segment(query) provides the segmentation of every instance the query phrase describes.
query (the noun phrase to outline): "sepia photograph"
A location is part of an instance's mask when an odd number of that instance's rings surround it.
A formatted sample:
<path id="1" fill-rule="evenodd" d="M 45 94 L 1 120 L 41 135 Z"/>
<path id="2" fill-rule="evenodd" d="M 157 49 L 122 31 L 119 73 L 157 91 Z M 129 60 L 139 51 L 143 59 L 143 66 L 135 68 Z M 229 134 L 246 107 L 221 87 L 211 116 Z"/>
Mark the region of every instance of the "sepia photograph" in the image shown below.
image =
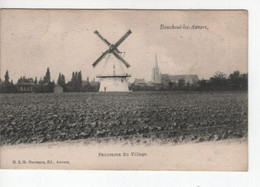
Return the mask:
<path id="1" fill-rule="evenodd" d="M 248 12 L 244 10 L 124 10 L 117 9 L 107 10 L 84 9 L 80 10 L 38 9 L 0 9 L 0 151 L 0 169 L 41 169 L 98 170 L 162 170 L 185 171 L 248 171 Z"/>

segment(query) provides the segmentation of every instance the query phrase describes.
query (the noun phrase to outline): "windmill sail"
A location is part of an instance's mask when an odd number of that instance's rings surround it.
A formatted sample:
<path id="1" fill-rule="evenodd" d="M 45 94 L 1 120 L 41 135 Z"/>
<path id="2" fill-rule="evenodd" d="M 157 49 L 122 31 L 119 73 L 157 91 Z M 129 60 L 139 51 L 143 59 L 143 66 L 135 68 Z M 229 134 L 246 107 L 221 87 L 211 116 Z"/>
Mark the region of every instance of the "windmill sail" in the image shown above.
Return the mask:
<path id="1" fill-rule="evenodd" d="M 117 47 L 129 36 L 132 32 L 133 31 L 129 30 L 125 33 L 125 35 L 120 38 L 115 44 L 115 47 Z"/>
<path id="2" fill-rule="evenodd" d="M 109 50 L 108 50 L 102 54 L 92 65 L 94 68 L 109 52 Z"/>
<path id="3" fill-rule="evenodd" d="M 103 41 L 109 46 L 111 46 L 110 42 L 109 42 L 96 30 L 94 33 Z"/>

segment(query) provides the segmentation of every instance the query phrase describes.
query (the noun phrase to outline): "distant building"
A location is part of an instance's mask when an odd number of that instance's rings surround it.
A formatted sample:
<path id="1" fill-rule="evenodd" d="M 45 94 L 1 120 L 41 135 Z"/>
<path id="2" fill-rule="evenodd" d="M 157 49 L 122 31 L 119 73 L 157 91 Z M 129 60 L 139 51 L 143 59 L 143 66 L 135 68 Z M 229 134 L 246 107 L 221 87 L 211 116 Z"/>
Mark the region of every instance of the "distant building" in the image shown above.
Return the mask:
<path id="1" fill-rule="evenodd" d="M 35 84 L 32 78 L 29 78 L 21 77 L 18 81 L 16 85 L 18 92 L 24 93 L 26 92 L 28 93 L 33 92 L 33 87 L 34 89 Z"/>
<path id="2" fill-rule="evenodd" d="M 164 85 L 167 86 L 169 85 L 169 82 L 174 83 L 178 83 L 179 80 L 183 79 L 185 82 L 185 84 L 196 84 L 199 80 L 197 75 L 176 75 L 162 74 L 161 76 L 161 80 Z"/>
<path id="3" fill-rule="evenodd" d="M 160 84 L 161 82 L 161 76 L 159 68 L 157 59 L 157 55 L 155 53 L 155 65 L 152 70 L 151 82 L 155 84 Z"/>
<path id="4" fill-rule="evenodd" d="M 54 88 L 54 93 L 57 94 L 63 93 L 63 87 L 59 85 L 55 85 Z"/>
<path id="5" fill-rule="evenodd" d="M 134 84 L 134 85 L 143 87 L 146 86 L 146 83 L 144 79 L 135 79 Z"/>

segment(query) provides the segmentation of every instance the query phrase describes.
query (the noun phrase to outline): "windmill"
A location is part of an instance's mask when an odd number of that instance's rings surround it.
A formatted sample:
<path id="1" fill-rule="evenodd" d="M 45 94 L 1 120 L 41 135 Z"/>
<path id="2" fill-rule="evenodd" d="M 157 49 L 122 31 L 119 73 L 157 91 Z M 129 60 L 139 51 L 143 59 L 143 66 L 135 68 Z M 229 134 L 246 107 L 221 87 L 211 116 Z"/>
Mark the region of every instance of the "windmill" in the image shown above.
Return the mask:
<path id="1" fill-rule="evenodd" d="M 98 31 L 93 32 L 109 47 L 104 53 L 103 51 L 102 55 L 91 65 L 95 68 L 104 58 L 105 63 L 104 70 L 107 70 L 107 73 L 102 73 L 102 75 L 98 75 L 97 78 L 99 78 L 100 82 L 100 87 L 99 91 L 102 92 L 125 92 L 129 91 L 128 86 L 128 78 L 131 77 L 129 74 L 125 73 L 122 67 L 122 63 L 126 68 L 130 68 L 130 64 L 123 58 L 123 52 L 118 51 L 118 47 L 132 32 L 133 31 L 129 30 L 114 44 L 109 43 Z"/>

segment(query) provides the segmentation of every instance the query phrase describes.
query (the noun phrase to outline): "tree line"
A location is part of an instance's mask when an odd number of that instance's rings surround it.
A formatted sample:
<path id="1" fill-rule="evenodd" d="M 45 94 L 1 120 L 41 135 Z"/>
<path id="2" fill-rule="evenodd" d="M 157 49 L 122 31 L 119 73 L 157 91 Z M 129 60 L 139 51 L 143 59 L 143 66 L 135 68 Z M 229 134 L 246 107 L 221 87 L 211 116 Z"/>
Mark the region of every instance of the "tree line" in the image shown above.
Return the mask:
<path id="1" fill-rule="evenodd" d="M 193 84 L 191 84 L 183 79 L 180 79 L 176 82 L 170 82 L 166 85 L 162 84 L 154 85 L 149 85 L 141 86 L 133 84 L 131 84 L 130 89 L 134 91 L 247 91 L 248 89 L 248 74 L 242 74 L 238 71 L 235 71 L 228 76 L 223 73 L 219 72 L 217 72 L 211 77 L 207 80 L 204 79 L 200 80 Z"/>
<path id="2" fill-rule="evenodd" d="M 180 79 L 176 82 L 170 82 L 166 85 L 160 84 L 151 86 L 147 85 L 143 86 L 135 85 L 134 83 L 130 85 L 130 90 L 137 91 L 156 91 L 160 90 L 169 91 L 248 91 L 248 74 L 242 74 L 238 71 L 235 71 L 228 76 L 223 73 L 218 72 L 207 80 L 202 79 L 193 84 L 187 83 L 184 79 Z M 82 75 L 81 71 L 77 72 L 78 71 L 72 72 L 72 76 L 70 80 L 66 84 L 65 76 L 60 72 L 56 84 L 54 80 L 51 81 L 51 76 L 49 67 L 47 69 L 45 76 L 38 81 L 36 76 L 34 80 L 33 78 L 27 78 L 24 76 L 19 78 L 16 85 L 10 79 L 8 70 L 5 74 L 4 81 L 0 81 L 0 93 L 15 93 L 19 92 L 18 87 L 19 83 L 26 84 L 31 84 L 33 88 L 33 92 L 38 93 L 49 93 L 53 92 L 55 84 L 62 87 L 64 92 L 95 92 L 99 90 L 99 82 L 95 82 L 92 85 L 88 78 L 83 85 Z"/>
<path id="3" fill-rule="evenodd" d="M 51 76 L 49 67 L 48 67 L 44 77 L 40 78 L 39 82 L 36 76 L 35 79 L 31 78 L 27 78 L 24 76 L 20 77 L 17 82 L 16 85 L 11 80 L 10 82 L 9 72 L 8 70 L 6 71 L 4 81 L 0 81 L 0 93 L 15 93 L 19 92 L 18 85 L 31 85 L 33 90 L 32 91 L 32 92 L 39 93 L 49 93 L 53 92 L 55 85 L 58 85 L 62 87 L 64 92 L 85 92 L 90 91 L 88 92 L 98 91 L 99 89 L 99 83 L 92 84 L 90 83 L 88 78 L 85 84 L 83 85 L 82 75 L 81 71 L 77 72 L 77 71 L 73 72 L 71 80 L 66 83 L 65 76 L 61 73 L 60 72 L 56 82 L 56 84 L 54 80 L 51 81 Z"/>

